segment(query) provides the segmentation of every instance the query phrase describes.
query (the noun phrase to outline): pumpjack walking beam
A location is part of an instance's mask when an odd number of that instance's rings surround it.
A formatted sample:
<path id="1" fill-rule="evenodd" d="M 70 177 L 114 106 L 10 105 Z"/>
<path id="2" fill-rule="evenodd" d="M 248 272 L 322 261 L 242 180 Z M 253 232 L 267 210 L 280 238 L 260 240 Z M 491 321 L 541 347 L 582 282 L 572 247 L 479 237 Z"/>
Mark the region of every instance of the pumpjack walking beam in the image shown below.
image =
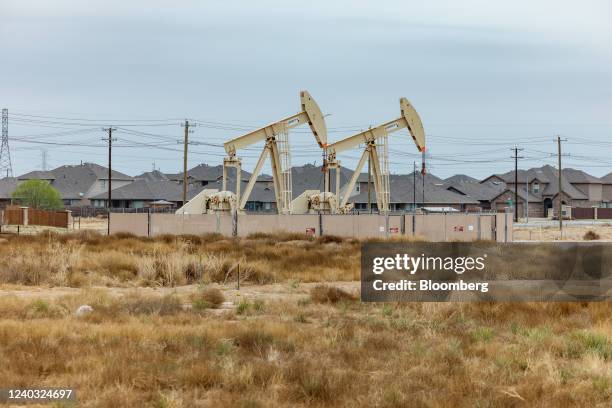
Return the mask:
<path id="1" fill-rule="evenodd" d="M 339 207 L 344 207 L 347 202 L 365 162 L 366 158 L 371 161 L 375 190 L 380 193 L 382 186 L 382 176 L 377 148 L 377 139 L 402 129 L 407 128 L 419 152 L 425 152 L 425 134 L 421 120 L 418 114 L 414 108 L 406 98 L 400 98 L 400 108 L 401 116 L 398 118 L 344 139 L 327 146 L 328 160 L 330 167 L 335 167 L 337 172 L 338 164 L 336 158 L 336 154 L 342 151 L 351 149 L 364 143 L 365 147 L 357 166 L 345 190 L 344 196 L 337 200 Z M 388 200 L 384 194 L 377 194 L 377 204 L 380 212 L 387 212 L 389 208 Z M 339 189 L 336 185 L 336 194 L 339 195 Z"/>
<path id="2" fill-rule="evenodd" d="M 228 156 L 224 161 L 224 190 L 226 186 L 226 166 L 231 166 L 236 168 L 238 174 L 237 179 L 237 193 L 239 205 L 239 209 L 243 209 L 253 188 L 268 155 L 270 156 L 277 208 L 280 213 L 289 213 L 290 200 L 282 195 L 283 179 L 280 156 L 277 141 L 277 137 L 295 127 L 307 122 L 319 145 L 322 149 L 327 143 L 327 130 L 323 114 L 315 101 L 307 91 L 300 91 L 301 109 L 299 113 L 285 118 L 244 135 L 225 142 L 224 147 Z M 265 140 L 265 145 L 241 198 L 239 187 L 240 183 L 241 161 L 235 156 L 238 150 Z"/>

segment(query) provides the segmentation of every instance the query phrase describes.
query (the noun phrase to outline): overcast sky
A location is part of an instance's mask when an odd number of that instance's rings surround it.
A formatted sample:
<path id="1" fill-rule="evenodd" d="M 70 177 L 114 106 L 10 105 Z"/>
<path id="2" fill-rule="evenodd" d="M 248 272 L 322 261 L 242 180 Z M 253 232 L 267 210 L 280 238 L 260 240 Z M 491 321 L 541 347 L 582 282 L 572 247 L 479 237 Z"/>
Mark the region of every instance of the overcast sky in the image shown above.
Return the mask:
<path id="1" fill-rule="evenodd" d="M 180 1 L 125 1 L 1 0 L 0 7 L 1 64 L 0 105 L 9 109 L 9 130 L 14 174 L 42 168 L 42 149 L 46 151 L 48 167 L 88 160 L 107 165 L 102 126 L 113 125 L 131 132 L 118 130 L 113 167 L 132 175 L 157 167 L 166 172 L 178 172 L 182 165 L 179 141 L 181 118 L 199 119 L 202 123 L 191 136 L 193 141 L 216 144 L 240 135 L 247 129 L 277 120 L 299 111 L 299 91 L 307 88 L 327 115 L 330 142 L 347 137 L 359 130 L 398 117 L 400 96 L 408 97 L 420 114 L 426 131 L 431 172 L 442 177 L 462 172 L 478 177 L 512 169 L 511 146 L 524 147 L 522 167 L 556 163 L 554 136 L 560 133 L 565 139 L 566 164 L 600 176 L 612 172 L 612 2 L 601 0 L 570 1 L 556 0 L 496 2 L 482 0 L 442 1 Z M 407 173 L 420 158 L 405 131 L 389 137 L 391 172 Z M 291 133 L 293 163 L 320 162 L 320 151 L 306 127 Z M 223 149 L 217 146 L 193 145 L 189 163 L 222 164 Z M 242 151 L 245 170 L 252 170 L 258 150 Z M 344 165 L 354 166 L 360 152 L 355 150 L 339 156 Z"/>

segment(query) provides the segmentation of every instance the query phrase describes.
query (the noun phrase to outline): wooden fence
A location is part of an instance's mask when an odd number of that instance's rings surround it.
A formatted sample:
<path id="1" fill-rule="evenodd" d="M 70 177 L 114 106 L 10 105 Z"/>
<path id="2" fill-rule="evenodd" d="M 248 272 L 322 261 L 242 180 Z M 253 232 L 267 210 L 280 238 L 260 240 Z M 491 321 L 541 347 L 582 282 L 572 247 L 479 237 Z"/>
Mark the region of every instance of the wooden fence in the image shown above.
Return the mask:
<path id="1" fill-rule="evenodd" d="M 64 228 L 68 228 L 70 220 L 70 211 L 48 211 L 16 206 L 8 206 L 3 212 L 2 223 L 6 225 L 28 225 L 47 226 Z"/>
<path id="2" fill-rule="evenodd" d="M 595 219 L 595 208 L 589 207 L 572 207 L 571 214 L 572 219 Z"/>
<path id="3" fill-rule="evenodd" d="M 66 211 L 48 211 L 32 209 L 28 209 L 28 224 L 33 225 L 48 226 L 64 228 L 68 228 L 69 222 L 69 213 Z"/>
<path id="4" fill-rule="evenodd" d="M 612 219 L 612 208 L 598 208 L 598 219 Z"/>
<path id="5" fill-rule="evenodd" d="M 24 209 L 18 206 L 7 206 L 3 211 L 3 224 L 8 225 L 24 225 Z"/>
<path id="6" fill-rule="evenodd" d="M 612 219 L 612 208 L 600 208 L 588 207 L 584 208 L 578 207 L 572 207 L 571 212 L 571 219 L 583 220 L 606 219 Z"/>

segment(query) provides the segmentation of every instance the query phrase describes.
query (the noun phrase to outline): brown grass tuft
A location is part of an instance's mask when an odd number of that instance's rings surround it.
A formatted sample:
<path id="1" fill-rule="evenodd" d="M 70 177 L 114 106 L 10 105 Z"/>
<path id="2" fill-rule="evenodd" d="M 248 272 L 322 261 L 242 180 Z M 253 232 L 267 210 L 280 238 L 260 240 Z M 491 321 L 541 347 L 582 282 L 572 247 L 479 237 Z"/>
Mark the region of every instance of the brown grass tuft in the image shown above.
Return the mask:
<path id="1" fill-rule="evenodd" d="M 206 288 L 199 293 L 194 294 L 192 298 L 192 304 L 193 308 L 197 310 L 200 309 L 217 308 L 226 300 L 221 290 L 217 288 Z"/>
<path id="2" fill-rule="evenodd" d="M 171 295 L 160 297 L 144 297 L 126 300 L 122 307 L 131 314 L 146 314 L 169 315 L 175 314 L 182 311 L 183 309 L 180 299 L 177 296 Z"/>
<path id="3" fill-rule="evenodd" d="M 310 296 L 313 301 L 317 303 L 337 303 L 341 301 L 353 301 L 357 298 L 354 295 L 340 288 L 323 284 L 320 284 L 311 289 Z"/>
<path id="4" fill-rule="evenodd" d="M 583 239 L 587 241 L 590 240 L 597 240 L 601 239 L 600 235 L 594 231 L 590 230 L 584 234 Z"/>
<path id="5" fill-rule="evenodd" d="M 317 238 L 317 242 L 325 244 L 326 243 L 342 243 L 344 240 L 344 238 L 338 236 L 330 235 L 324 235 Z"/>

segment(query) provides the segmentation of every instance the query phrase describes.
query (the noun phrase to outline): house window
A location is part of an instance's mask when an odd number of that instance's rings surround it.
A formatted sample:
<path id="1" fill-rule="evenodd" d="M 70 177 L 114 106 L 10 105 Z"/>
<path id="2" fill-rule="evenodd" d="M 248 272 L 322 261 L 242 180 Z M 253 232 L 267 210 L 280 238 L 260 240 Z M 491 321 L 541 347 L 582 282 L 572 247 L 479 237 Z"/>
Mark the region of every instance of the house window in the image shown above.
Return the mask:
<path id="1" fill-rule="evenodd" d="M 536 180 L 532 185 L 532 192 L 536 194 L 539 193 L 540 189 L 540 186 L 538 182 Z"/>
<path id="2" fill-rule="evenodd" d="M 359 193 L 360 191 L 360 186 L 358 183 L 356 186 L 356 192 Z"/>

